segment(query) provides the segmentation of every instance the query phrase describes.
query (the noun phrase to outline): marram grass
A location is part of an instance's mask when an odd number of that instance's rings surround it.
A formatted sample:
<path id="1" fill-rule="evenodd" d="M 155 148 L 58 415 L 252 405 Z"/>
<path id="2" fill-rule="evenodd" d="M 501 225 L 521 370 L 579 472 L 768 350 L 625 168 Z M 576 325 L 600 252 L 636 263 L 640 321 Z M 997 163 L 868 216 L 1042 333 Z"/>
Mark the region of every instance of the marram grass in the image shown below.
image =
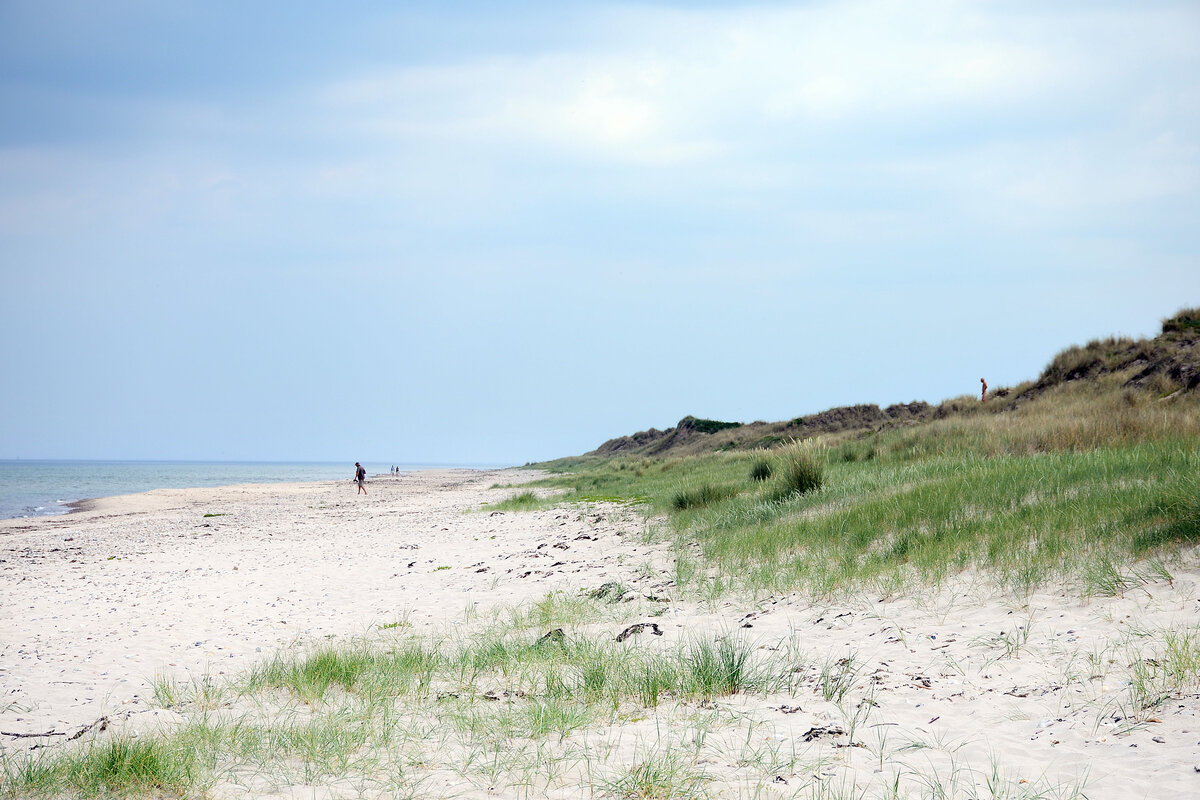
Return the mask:
<path id="1" fill-rule="evenodd" d="M 1158 402 L 1143 392 L 1091 385 L 1058 387 L 1019 407 L 965 400 L 961 415 L 880 433 L 808 440 L 767 452 L 726 452 L 680 458 L 639 459 L 637 470 L 623 469 L 622 459 L 576 460 L 574 473 L 553 475 L 535 484 L 568 489 L 564 502 L 583 492 L 601 491 L 617 497 L 642 498 L 646 514 L 665 514 L 679 539 L 679 581 L 708 592 L 715 583 L 757 591 L 801 591 L 817 596 L 872 587 L 901 587 L 940 581 L 949 574 L 969 569 L 990 573 L 1020 592 L 1063 581 L 1081 595 L 1115 594 L 1142 583 L 1140 562 L 1151 562 L 1161 573 L 1184 545 L 1200 542 L 1200 400 L 1188 395 Z"/>
<path id="2" fill-rule="evenodd" d="M 888 465 L 830 464 L 826 489 L 779 505 L 752 500 L 711 509 L 693 520 L 688 535 L 700 544 L 706 557 L 731 573 L 750 573 L 761 584 L 779 588 L 810 585 L 851 587 L 897 570 L 935 583 L 950 572 L 972 567 L 993 573 L 1015 586 L 1028 588 L 1077 573 L 1080 566 L 1102 558 L 1145 559 L 1172 545 L 1200 541 L 1200 516 L 1195 498 L 1200 490 L 1200 454 L 1192 443 L 1163 443 L 1077 453 L 1053 453 L 968 460 L 943 458 Z"/>
<path id="3" fill-rule="evenodd" d="M 484 505 L 482 510 L 489 511 L 527 511 L 537 509 L 547 504 L 533 491 L 527 490 L 510 496 L 500 501 Z"/>
<path id="4" fill-rule="evenodd" d="M 103 740 L 92 740 L 72 749 L 50 756 L 25 755 L 5 760 L 0 787 L 0 796 L 15 797 L 38 796 L 64 796 L 93 798 L 139 796 L 151 796 L 155 794 L 179 795 L 201 789 L 204 783 L 195 752 L 179 745 L 178 741 L 170 737 L 146 737 L 137 739 L 119 736 Z"/>
<path id="5" fill-rule="evenodd" d="M 535 632 L 506 628 L 483 632 L 466 641 L 433 643 L 414 639 L 399 646 L 361 641 L 279 654 L 227 688 L 228 696 L 241 698 L 219 709 L 171 698 L 188 717 L 179 727 L 133 738 L 98 736 L 60 749 L 5 757 L 0 767 L 0 797 L 200 797 L 221 780 L 265 780 L 276 786 L 350 780 L 375 786 L 379 775 L 393 769 L 392 792 L 419 797 L 418 788 L 403 776 L 406 758 L 425 765 L 438 759 L 436 736 L 449 737 L 486 757 L 471 764 L 498 779 L 515 769 L 511 754 L 548 743 L 562 744 L 573 732 L 628 715 L 644 715 L 665 701 L 707 703 L 724 696 L 794 690 L 800 681 L 794 655 L 764 654 L 741 636 L 701 637 L 661 649 L 621 645 L 608 638 L 569 637 L 547 641 Z"/>
<path id="6" fill-rule="evenodd" d="M 326 646 L 299 657 L 289 654 L 279 654 L 252 671 L 247 678 L 246 691 L 253 691 L 266 688 L 286 688 L 308 702 L 321 701 L 330 691 L 363 689 L 378 693 L 403 694 L 427 689 L 434 672 L 441 664 L 443 656 L 419 642 L 410 642 L 394 648 L 379 650 L 361 644 L 344 647 Z"/>

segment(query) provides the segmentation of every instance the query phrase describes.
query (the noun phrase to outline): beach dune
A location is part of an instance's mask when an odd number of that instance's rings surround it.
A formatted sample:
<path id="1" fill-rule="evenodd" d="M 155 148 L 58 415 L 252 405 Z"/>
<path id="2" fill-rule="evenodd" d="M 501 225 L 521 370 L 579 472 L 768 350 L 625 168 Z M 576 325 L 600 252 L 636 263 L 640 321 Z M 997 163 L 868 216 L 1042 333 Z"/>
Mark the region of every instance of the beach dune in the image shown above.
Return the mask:
<path id="1" fill-rule="evenodd" d="M 908 780 L 977 791 L 989 774 L 1026 796 L 1173 797 L 1200 795 L 1200 706 L 1196 687 L 1176 687 L 1151 711 L 1130 718 L 1131 665 L 1160 658 L 1161 631 L 1200 635 L 1200 573 L 1190 552 L 1169 580 L 1148 581 L 1120 596 L 1085 599 L 1051 591 L 1016 598 L 979 575 L 962 575 L 916 597 L 859 596 L 815 604 L 800 594 L 752 598 L 688 596 L 672 583 L 673 545 L 645 535 L 647 520 L 622 506 L 575 506 L 523 512 L 493 511 L 487 506 L 515 492 L 491 487 L 532 477 L 517 471 L 430 470 L 371 480 L 365 497 L 349 481 L 156 491 L 89 502 L 70 516 L 0 521 L 0 744 L 9 755 L 40 744 L 56 748 L 105 717 L 113 730 L 158 718 L 151 684 L 160 673 L 184 681 L 239 675 L 283 648 L 366 636 L 400 622 L 412 635 L 437 635 L 560 592 L 572 597 L 616 581 L 639 597 L 666 601 L 652 619 L 661 636 L 633 636 L 628 646 L 669 649 L 701 636 L 736 637 L 770 659 L 789 648 L 798 652 L 795 685 L 788 691 L 666 704 L 627 719 L 597 772 L 565 769 L 538 790 L 546 796 L 602 795 L 616 784 L 595 783 L 597 773 L 615 774 L 672 741 L 712 797 L 756 791 L 763 797 L 811 796 L 816 786 L 883 797 L 896 769 Z M 443 767 L 429 786 L 455 796 L 522 796 L 520 787 L 448 775 Z M 715 742 L 738 740 L 793 754 L 765 768 Z M 720 714 L 719 736 L 698 744 L 684 735 L 703 714 Z M 611 639 L 635 618 L 582 623 L 579 632 Z M 840 664 L 855 703 L 847 705 L 827 689 Z M 573 734 L 584 742 L 601 735 L 594 731 Z"/>

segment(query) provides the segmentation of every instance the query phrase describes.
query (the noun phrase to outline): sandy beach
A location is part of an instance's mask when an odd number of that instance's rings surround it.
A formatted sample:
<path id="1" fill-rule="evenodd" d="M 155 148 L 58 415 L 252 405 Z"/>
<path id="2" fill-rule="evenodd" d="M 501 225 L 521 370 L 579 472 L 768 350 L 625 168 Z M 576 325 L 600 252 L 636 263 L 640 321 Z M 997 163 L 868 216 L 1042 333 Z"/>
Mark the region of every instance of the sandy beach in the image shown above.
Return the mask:
<path id="1" fill-rule="evenodd" d="M 182 682 L 234 677 L 282 649 L 377 635 L 466 636 L 486 622 L 558 592 L 576 597 L 613 581 L 637 600 L 614 605 L 613 615 L 565 631 L 611 640 L 634 622 L 656 625 L 628 638 L 628 647 L 668 649 L 698 636 L 739 637 L 765 660 L 793 652 L 797 683 L 789 690 L 673 702 L 588 730 L 575 730 L 560 741 L 606 755 L 583 767 L 581 756 L 547 777 L 523 783 L 430 762 L 420 797 L 610 796 L 623 767 L 658 752 L 683 753 L 692 774 L 701 775 L 698 792 L 713 797 L 1070 797 L 1116 799 L 1200 796 L 1200 699 L 1193 688 L 1167 694 L 1151 707 L 1135 696 L 1139 666 L 1162 664 L 1170 637 L 1200 635 L 1200 569 L 1194 551 L 1165 576 L 1148 578 L 1122 595 L 1084 599 L 1047 590 L 1018 598 L 982 576 L 960 575 L 934 591 L 898 597 L 867 595 L 817 605 L 799 595 L 731 599 L 682 593 L 674 584 L 672 546 L 635 510 L 613 504 L 518 512 L 486 507 L 514 493 L 492 485 L 518 483 L 533 475 L 519 471 L 422 470 L 399 477 L 375 477 L 358 496 L 352 482 L 236 486 L 219 489 L 163 490 L 90 502 L 82 511 L 52 518 L 0 520 L 0 746 L 9 754 L 35 747 L 64 748 L 78 732 L 106 736 L 123 728 L 144 731 L 179 719 L 153 702 L 154 676 L 168 675 Z M 335 782 L 217 783 L 213 796 L 360 796 Z M 106 732 L 89 728 L 107 717 Z"/>

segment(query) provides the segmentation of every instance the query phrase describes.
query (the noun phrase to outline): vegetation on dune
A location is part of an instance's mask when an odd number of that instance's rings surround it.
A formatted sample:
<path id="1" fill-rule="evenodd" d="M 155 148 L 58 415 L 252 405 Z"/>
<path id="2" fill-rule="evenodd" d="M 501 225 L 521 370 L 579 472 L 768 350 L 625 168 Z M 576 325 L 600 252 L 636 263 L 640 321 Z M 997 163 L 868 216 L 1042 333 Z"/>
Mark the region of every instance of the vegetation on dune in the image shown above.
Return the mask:
<path id="1" fill-rule="evenodd" d="M 680 559 L 687 558 L 689 542 L 699 545 L 704 559 L 731 576 L 772 591 L 798 589 L 820 595 L 873 582 L 898 586 L 912 579 L 938 581 L 950 572 L 972 567 L 993 571 L 1014 586 L 1031 589 L 1050 580 L 1068 578 L 1085 594 L 1096 590 L 1077 581 L 1091 573 L 1084 564 L 1127 564 L 1132 559 L 1167 558 L 1172 547 L 1200 541 L 1200 448 L 1194 435 L 1075 449 L 1078 442 L 1104 440 L 1100 432 L 1050 426 L 1019 439 L 1010 436 L 989 455 L 974 453 L 971 442 L 996 436 L 985 427 L 991 417 L 980 417 L 974 427 L 930 425 L 923 436 L 911 430 L 880 435 L 867 445 L 858 440 L 806 448 L 802 459 L 786 449 L 778 458 L 819 467 L 820 488 L 798 492 L 791 483 L 805 468 L 775 469 L 776 479 L 759 482 L 747 477 L 746 457 L 725 454 L 668 461 L 636 478 L 605 463 L 543 482 L 616 495 L 626 492 L 647 497 L 647 510 L 667 514 L 679 536 Z M 1054 452 L 1036 448 L 1055 441 L 1072 446 Z M 679 490 L 680 483 L 699 485 L 699 489 Z"/>
<path id="2" fill-rule="evenodd" d="M 776 501 L 788 500 L 797 496 L 820 490 L 824 479 L 823 468 L 816 458 L 809 453 L 799 452 L 793 449 L 782 458 L 780 468 L 772 470 L 772 474 L 778 477 L 771 497 Z"/>
<path id="3" fill-rule="evenodd" d="M 698 487 L 683 489 L 675 493 L 672 500 L 672 507 L 679 511 L 695 508 L 702 508 L 719 502 L 737 495 L 739 491 L 737 487 L 731 486 L 721 486 L 705 483 Z"/>
<path id="4" fill-rule="evenodd" d="M 757 481 L 764 481 L 771 477 L 773 469 L 770 459 L 760 458 L 755 460 L 751 468 L 750 475 L 751 479 Z"/>
<path id="5" fill-rule="evenodd" d="M 1021 408 L 1049 393 L 1074 389 L 1094 383 L 1104 392 L 1117 388 L 1130 390 L 1129 401 L 1164 398 L 1179 392 L 1191 392 L 1200 387 L 1200 309 L 1183 309 L 1162 323 L 1162 334 L 1152 339 L 1107 338 L 1064 349 L 1048 364 L 1038 378 L 1013 387 L 994 387 L 986 404 L 979 403 L 976 395 L 952 398 L 935 406 L 921 401 L 894 404 L 883 408 L 870 404 L 840 407 L 775 423 L 757 422 L 742 424 L 684 417 L 676 426 L 662 431 L 653 429 L 609 440 L 586 456 L 591 459 L 675 458 L 718 452 L 743 452 L 779 447 L 791 441 L 823 437 L 840 439 L 923 425 L 936 420 L 979 414 L 1001 414 Z M 565 465 L 565 459 L 549 465 Z"/>
<path id="6" fill-rule="evenodd" d="M 1174 334 L 1179 333 L 1190 334 L 1200 331 L 1200 308 L 1193 308 L 1181 310 L 1163 322 L 1162 330 L 1163 334 Z"/>
<path id="7" fill-rule="evenodd" d="M 710 434 L 729 429 L 741 427 L 743 423 L 737 422 L 729 422 L 707 419 L 700 419 L 692 417 L 685 417 L 681 422 L 681 426 L 689 427 L 699 433 Z"/>
<path id="8" fill-rule="evenodd" d="M 966 567 L 989 571 L 1024 591 L 1054 580 L 1068 580 L 1083 594 L 1108 592 L 1136 581 L 1139 560 L 1156 564 L 1145 574 L 1158 574 L 1183 544 L 1200 543 L 1200 324 L 1200 310 L 1191 309 L 1164 321 L 1162 335 L 1152 340 L 1104 339 L 1060 352 L 1035 381 L 995 392 L 984 404 L 975 397 L 956 397 L 926 411 L 914 403 L 912 415 L 926 414 L 924 421 L 862 429 L 844 427 L 768 450 L 746 451 L 719 446 L 705 452 L 653 457 L 600 453 L 540 465 L 553 474 L 537 484 L 567 489 L 562 502 L 587 494 L 643 498 L 647 514 L 666 514 L 677 533 L 681 579 L 711 573 L 687 562 L 696 555 L 726 576 L 759 589 L 807 591 L 819 595 L 872 583 L 886 591 L 914 580 L 934 581 Z M 797 431 L 817 417 L 829 424 L 873 416 L 862 406 L 779 423 Z"/>

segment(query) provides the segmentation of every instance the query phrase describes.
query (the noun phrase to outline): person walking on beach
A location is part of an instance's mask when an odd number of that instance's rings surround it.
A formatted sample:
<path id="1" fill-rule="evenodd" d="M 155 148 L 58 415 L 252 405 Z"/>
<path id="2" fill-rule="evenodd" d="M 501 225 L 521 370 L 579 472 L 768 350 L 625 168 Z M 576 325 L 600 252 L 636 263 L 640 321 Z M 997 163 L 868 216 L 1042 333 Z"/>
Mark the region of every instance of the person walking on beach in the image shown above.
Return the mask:
<path id="1" fill-rule="evenodd" d="M 356 468 L 355 479 L 358 485 L 358 491 L 363 494 L 367 494 L 364 484 L 366 475 L 366 471 L 359 462 L 355 463 Z"/>

